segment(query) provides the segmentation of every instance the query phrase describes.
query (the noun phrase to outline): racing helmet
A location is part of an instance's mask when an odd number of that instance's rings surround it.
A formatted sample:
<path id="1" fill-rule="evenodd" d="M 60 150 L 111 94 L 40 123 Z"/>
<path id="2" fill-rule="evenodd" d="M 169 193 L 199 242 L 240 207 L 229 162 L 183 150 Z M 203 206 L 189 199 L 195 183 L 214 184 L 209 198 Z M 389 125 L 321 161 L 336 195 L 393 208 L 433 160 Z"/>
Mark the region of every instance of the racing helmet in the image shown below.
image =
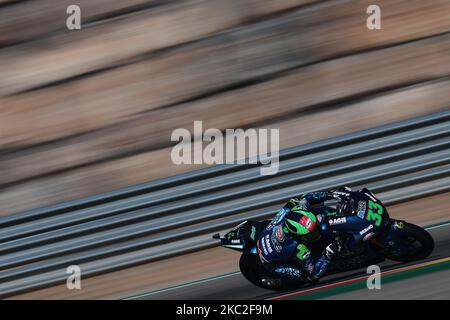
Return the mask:
<path id="1" fill-rule="evenodd" d="M 313 242 L 319 240 L 321 237 L 320 227 L 319 227 L 316 216 L 311 212 L 302 210 L 297 207 L 295 207 L 287 213 L 284 220 L 283 227 L 283 231 L 295 239 L 304 241 Z"/>

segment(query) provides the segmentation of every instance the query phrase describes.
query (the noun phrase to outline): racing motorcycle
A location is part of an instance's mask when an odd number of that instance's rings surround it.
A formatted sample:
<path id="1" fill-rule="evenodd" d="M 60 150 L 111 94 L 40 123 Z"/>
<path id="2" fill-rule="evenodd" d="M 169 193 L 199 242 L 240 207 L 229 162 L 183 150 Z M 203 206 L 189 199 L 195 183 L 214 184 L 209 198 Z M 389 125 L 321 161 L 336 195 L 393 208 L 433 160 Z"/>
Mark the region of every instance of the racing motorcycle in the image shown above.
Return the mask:
<path id="1" fill-rule="evenodd" d="M 322 240 L 323 247 L 327 240 L 340 238 L 345 244 L 339 254 L 333 259 L 328 268 L 326 274 L 332 274 L 369 266 L 387 259 L 402 262 L 408 262 L 423 259 L 429 256 L 434 248 L 434 240 L 428 232 L 419 226 L 401 220 L 391 219 L 385 205 L 369 190 L 365 188 L 358 191 L 347 191 L 334 206 L 322 204 L 311 209 L 312 213 L 321 214 L 328 211 L 332 215 L 325 215 L 329 222 L 321 224 Z M 257 251 L 257 242 L 259 233 L 268 226 L 271 220 L 259 221 L 248 220 L 241 223 L 224 235 L 216 234 L 212 238 L 220 240 L 220 245 L 224 247 L 242 252 L 239 263 L 240 270 L 244 277 L 253 284 L 265 288 L 261 280 L 265 277 L 275 277 L 263 267 Z M 279 290 L 284 290 L 308 284 L 308 280 L 305 275 L 297 284 L 282 278 L 279 287 L 272 287 L 266 289 Z M 348 245 L 354 239 L 358 238 L 363 239 L 356 247 Z M 364 227 L 359 227 L 355 221 L 360 221 Z M 372 222 L 368 228 L 365 220 Z M 322 252 L 320 248 L 317 252 L 315 258 Z"/>

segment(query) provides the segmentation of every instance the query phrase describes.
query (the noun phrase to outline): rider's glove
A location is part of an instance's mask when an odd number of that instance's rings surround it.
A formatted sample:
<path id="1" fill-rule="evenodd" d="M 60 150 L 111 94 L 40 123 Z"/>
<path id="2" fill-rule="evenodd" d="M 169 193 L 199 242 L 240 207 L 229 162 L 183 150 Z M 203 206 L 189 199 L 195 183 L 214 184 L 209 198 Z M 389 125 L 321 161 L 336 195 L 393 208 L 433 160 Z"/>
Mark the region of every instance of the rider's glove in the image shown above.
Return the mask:
<path id="1" fill-rule="evenodd" d="M 337 199 L 341 199 L 350 196 L 349 192 L 351 191 L 351 188 L 344 186 L 345 187 L 340 187 L 335 190 L 332 190 L 330 191 L 333 198 Z"/>
<path id="2" fill-rule="evenodd" d="M 342 241 L 340 240 L 335 240 L 329 244 L 325 249 L 323 253 L 324 256 L 331 260 L 334 256 L 342 250 Z"/>
<path id="3" fill-rule="evenodd" d="M 286 206 L 286 207 L 291 210 L 293 208 L 297 206 L 304 207 L 306 207 L 307 203 L 307 200 L 303 198 L 294 197 L 290 199 L 289 200 Z"/>

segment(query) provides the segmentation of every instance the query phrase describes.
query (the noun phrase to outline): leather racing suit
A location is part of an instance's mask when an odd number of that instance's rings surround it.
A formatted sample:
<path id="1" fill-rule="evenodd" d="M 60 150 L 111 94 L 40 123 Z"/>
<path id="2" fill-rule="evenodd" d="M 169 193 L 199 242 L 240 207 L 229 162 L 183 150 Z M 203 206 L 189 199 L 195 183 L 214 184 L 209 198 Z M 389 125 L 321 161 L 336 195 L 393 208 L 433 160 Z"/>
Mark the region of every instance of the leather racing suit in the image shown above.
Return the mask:
<path id="1" fill-rule="evenodd" d="M 311 212 L 311 206 L 337 197 L 336 192 L 311 192 L 290 199 L 286 205 L 281 209 L 264 230 L 260 233 L 257 243 L 258 253 L 263 265 L 270 273 L 281 276 L 290 278 L 294 280 L 301 280 L 304 276 L 311 281 L 316 281 L 324 274 L 333 256 L 340 251 L 342 245 L 339 240 L 332 239 L 329 243 L 321 236 L 321 245 L 310 241 L 304 241 L 300 238 L 291 236 L 287 230 L 283 228 L 285 216 L 293 207 L 300 207 L 302 210 Z M 327 213 L 315 214 L 319 228 L 322 223 L 326 223 L 326 219 Z M 318 259 L 314 259 L 312 253 L 318 247 L 324 249 L 321 255 Z"/>

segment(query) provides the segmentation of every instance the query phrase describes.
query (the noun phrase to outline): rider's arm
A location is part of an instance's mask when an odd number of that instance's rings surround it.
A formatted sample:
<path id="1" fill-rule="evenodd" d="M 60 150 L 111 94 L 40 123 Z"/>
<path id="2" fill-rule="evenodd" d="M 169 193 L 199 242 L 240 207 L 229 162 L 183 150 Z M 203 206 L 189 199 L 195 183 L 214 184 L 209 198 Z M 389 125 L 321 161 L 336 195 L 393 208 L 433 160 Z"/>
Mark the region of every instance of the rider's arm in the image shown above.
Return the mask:
<path id="1" fill-rule="evenodd" d="M 291 198 L 285 206 L 285 208 L 291 210 L 293 207 L 298 206 L 304 210 L 309 210 L 309 208 L 313 205 L 329 200 L 333 199 L 333 193 L 331 192 L 323 191 L 320 191 L 316 192 L 312 192 L 304 194 L 302 194 L 296 197 Z"/>
<path id="2" fill-rule="evenodd" d="M 311 257 L 311 253 L 308 247 L 302 243 L 297 246 L 296 256 L 297 260 L 300 264 L 302 268 L 306 273 L 308 279 L 313 280 L 313 281 L 319 279 L 325 272 L 328 266 L 330 260 L 324 255 L 316 261 Z"/>
<path id="3" fill-rule="evenodd" d="M 296 254 L 297 261 L 299 261 L 303 269 L 306 273 L 309 279 L 313 281 L 318 279 L 323 276 L 327 269 L 331 261 L 335 254 L 339 252 L 341 248 L 341 243 L 338 241 L 332 241 L 326 248 L 319 259 L 315 260 L 311 257 L 311 253 L 307 246 L 303 244 L 299 244 L 297 247 Z"/>
<path id="4" fill-rule="evenodd" d="M 296 197 L 291 198 L 278 212 L 272 221 L 279 221 L 285 213 L 289 212 L 293 207 L 300 206 L 304 210 L 309 210 L 310 206 L 333 198 L 334 193 L 328 192 L 318 191 L 320 192 L 312 192 L 300 195 Z"/>
<path id="5" fill-rule="evenodd" d="M 302 194 L 296 197 L 291 198 L 288 202 L 283 208 L 290 210 L 296 206 L 300 206 L 304 210 L 309 210 L 310 207 L 316 204 L 329 200 L 334 199 L 338 199 L 345 195 L 348 195 L 348 192 L 352 190 L 348 187 L 342 187 L 335 190 L 325 191 L 319 191 Z"/>

